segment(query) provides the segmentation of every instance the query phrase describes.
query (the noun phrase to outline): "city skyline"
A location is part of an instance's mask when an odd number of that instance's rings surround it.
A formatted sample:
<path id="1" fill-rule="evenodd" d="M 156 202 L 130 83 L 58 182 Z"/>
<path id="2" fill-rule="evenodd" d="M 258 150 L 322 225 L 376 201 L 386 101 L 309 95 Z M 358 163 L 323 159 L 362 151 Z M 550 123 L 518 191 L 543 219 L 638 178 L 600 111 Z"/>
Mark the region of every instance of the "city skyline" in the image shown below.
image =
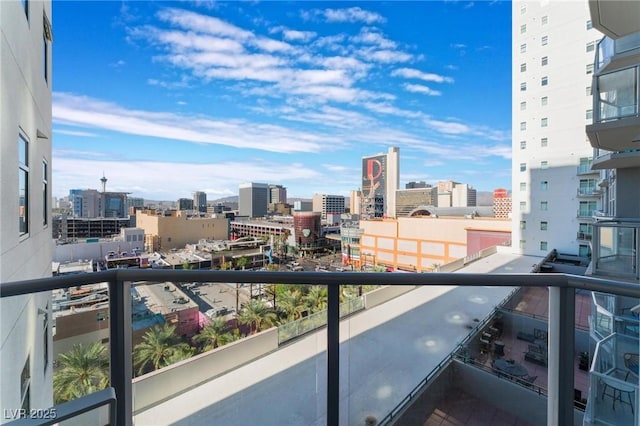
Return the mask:
<path id="1" fill-rule="evenodd" d="M 237 194 L 240 182 L 263 181 L 286 186 L 291 197 L 310 197 L 314 193 L 335 193 L 346 196 L 360 185 L 361 157 L 386 152 L 391 145 L 400 147 L 400 185 L 417 180 L 463 180 L 481 191 L 511 187 L 510 4 L 498 2 L 342 3 L 269 3 L 247 5 L 243 3 L 52 2 L 55 18 L 53 118 L 53 195 L 59 198 L 78 187 L 98 187 L 102 169 L 109 180 L 108 191 L 130 191 L 132 196 L 153 199 L 175 199 L 194 191 L 205 191 L 211 200 Z"/>

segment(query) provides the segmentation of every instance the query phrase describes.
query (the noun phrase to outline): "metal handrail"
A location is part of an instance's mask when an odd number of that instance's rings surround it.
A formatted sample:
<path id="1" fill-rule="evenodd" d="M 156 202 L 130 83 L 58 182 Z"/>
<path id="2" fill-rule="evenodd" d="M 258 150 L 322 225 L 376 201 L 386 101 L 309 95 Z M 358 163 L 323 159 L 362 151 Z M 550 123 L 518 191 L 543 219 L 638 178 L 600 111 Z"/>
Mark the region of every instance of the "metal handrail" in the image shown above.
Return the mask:
<path id="1" fill-rule="evenodd" d="M 133 283 L 143 281 L 180 281 L 302 284 L 320 284 L 328 286 L 327 355 L 328 362 L 327 395 L 327 425 L 339 424 L 339 285 L 365 285 L 374 282 L 378 285 L 400 286 L 405 285 L 422 286 L 451 285 L 477 287 L 485 286 L 508 287 L 518 286 L 537 287 L 554 287 L 559 289 L 563 296 L 570 288 L 611 293 L 640 299 L 640 285 L 608 279 L 561 274 L 510 274 L 450 273 L 404 274 L 351 272 L 346 273 L 243 271 L 118 269 L 93 273 L 0 283 L 0 298 L 22 295 L 108 281 L 110 289 L 110 344 L 112 383 L 117 399 L 117 406 L 115 423 L 125 425 L 132 424 L 131 386 L 131 299 L 130 288 Z M 561 403 L 556 415 L 565 421 L 567 415 L 571 415 Z M 561 356 L 564 349 L 560 347 Z"/>

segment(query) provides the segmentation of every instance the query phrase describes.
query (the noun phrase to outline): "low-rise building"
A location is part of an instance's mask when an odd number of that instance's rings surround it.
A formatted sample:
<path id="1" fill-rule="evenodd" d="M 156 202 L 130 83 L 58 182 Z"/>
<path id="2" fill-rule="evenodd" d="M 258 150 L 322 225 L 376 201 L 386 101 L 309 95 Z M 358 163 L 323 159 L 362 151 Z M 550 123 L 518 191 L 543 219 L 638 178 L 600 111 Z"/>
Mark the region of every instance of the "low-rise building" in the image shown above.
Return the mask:
<path id="1" fill-rule="evenodd" d="M 145 233 L 145 251 L 169 250 L 173 248 L 182 248 L 188 243 L 196 242 L 202 238 L 211 239 L 227 239 L 229 235 L 229 220 L 225 218 L 207 216 L 191 215 L 184 211 L 171 210 L 167 213 L 158 213 L 153 210 L 146 210 L 138 213 L 136 217 L 136 226 L 143 229 Z"/>

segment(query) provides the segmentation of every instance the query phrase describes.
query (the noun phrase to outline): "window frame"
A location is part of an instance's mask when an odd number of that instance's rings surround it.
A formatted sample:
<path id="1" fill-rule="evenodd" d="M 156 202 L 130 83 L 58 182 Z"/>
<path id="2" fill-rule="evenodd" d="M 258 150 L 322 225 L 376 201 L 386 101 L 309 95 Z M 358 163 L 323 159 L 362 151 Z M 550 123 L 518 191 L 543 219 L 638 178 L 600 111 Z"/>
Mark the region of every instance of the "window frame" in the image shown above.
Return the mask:
<path id="1" fill-rule="evenodd" d="M 542 46 L 546 46 L 548 43 L 548 36 L 546 35 L 541 37 L 541 44 Z"/>
<path id="2" fill-rule="evenodd" d="M 43 199 L 42 197 L 43 208 L 42 212 L 43 216 L 43 226 L 45 227 L 49 224 L 48 216 L 49 198 L 48 194 L 49 184 L 48 186 L 49 180 L 48 176 L 49 169 L 47 159 L 43 159 L 42 164 L 42 181 Z"/>
<path id="3" fill-rule="evenodd" d="M 29 235 L 30 229 L 30 217 L 29 213 L 30 205 L 29 200 L 30 196 L 29 191 L 29 159 L 30 141 L 26 134 L 20 129 L 18 133 L 18 211 L 19 235 L 21 238 Z"/>

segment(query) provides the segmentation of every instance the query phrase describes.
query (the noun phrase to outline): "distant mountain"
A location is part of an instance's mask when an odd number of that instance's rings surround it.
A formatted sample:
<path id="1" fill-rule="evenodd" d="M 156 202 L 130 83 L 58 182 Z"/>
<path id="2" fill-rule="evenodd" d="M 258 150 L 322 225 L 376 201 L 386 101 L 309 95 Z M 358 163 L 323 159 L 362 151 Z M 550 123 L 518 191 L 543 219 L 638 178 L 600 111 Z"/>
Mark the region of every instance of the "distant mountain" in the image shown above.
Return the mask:
<path id="1" fill-rule="evenodd" d="M 230 203 L 238 203 L 238 197 L 239 196 L 235 195 L 234 196 L 230 196 L 214 200 L 208 200 L 208 203 L 216 204 L 219 203 L 225 204 Z"/>

